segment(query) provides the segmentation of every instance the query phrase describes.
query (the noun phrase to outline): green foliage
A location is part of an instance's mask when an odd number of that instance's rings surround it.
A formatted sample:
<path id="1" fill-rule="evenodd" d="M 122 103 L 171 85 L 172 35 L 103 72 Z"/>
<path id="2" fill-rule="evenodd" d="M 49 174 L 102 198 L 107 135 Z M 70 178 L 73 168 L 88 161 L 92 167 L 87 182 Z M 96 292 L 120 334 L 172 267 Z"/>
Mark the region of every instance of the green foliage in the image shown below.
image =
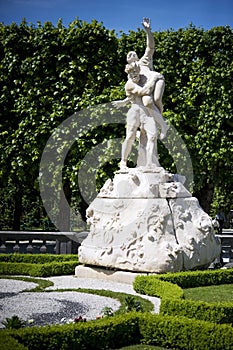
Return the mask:
<path id="1" fill-rule="evenodd" d="M 142 311 L 142 306 L 139 300 L 135 300 L 135 297 L 130 295 L 125 298 L 125 310 L 128 311 Z"/>
<path id="2" fill-rule="evenodd" d="M 101 313 L 104 315 L 102 316 L 109 317 L 110 317 L 114 315 L 113 309 L 110 307 L 106 307 L 108 306 L 104 307 L 101 311 Z"/>
<path id="3" fill-rule="evenodd" d="M 233 269 L 220 269 L 219 270 L 215 270 L 193 271 L 189 271 L 174 273 L 161 274 L 156 276 L 155 277 L 161 280 L 169 282 L 176 284 L 182 288 L 192 288 L 202 286 L 215 285 L 233 283 Z"/>
<path id="4" fill-rule="evenodd" d="M 9 333 L 3 330 L 0 334 L 0 340 L 3 337 L 12 340 L 17 340 L 30 350 L 44 349 L 57 350 L 75 349 L 84 350 L 112 349 L 139 343 L 150 345 L 157 345 L 166 348 L 173 348 L 187 350 L 218 350 L 223 349 L 230 350 L 233 345 L 233 332 L 232 327 L 225 325 L 217 325 L 209 322 L 193 320 L 183 317 L 173 317 L 169 316 L 153 315 L 149 313 L 129 313 L 124 315 L 101 319 L 96 321 L 84 322 L 74 324 L 59 326 L 31 327 Z M 3 349 L 10 350 L 10 346 Z M 16 346 L 16 350 L 21 349 Z"/>
<path id="5" fill-rule="evenodd" d="M 228 302 L 220 303 L 210 303 L 198 301 L 186 300 L 176 300 L 162 299 L 161 303 L 160 310 L 161 315 L 180 316 L 185 316 L 191 319 L 195 318 L 194 319 L 207 321 L 220 324 L 225 323 L 229 324 L 233 324 L 233 303 Z"/>
<path id="6" fill-rule="evenodd" d="M 63 262 L 59 262 L 39 264 L 27 263 L 22 263 L 0 262 L 0 275 L 26 275 L 38 277 L 44 277 L 64 275 L 70 275 L 74 273 L 74 270 L 77 265 L 77 261 L 65 261 Z"/>
<path id="7" fill-rule="evenodd" d="M 233 345 L 233 331 L 231 326 L 225 325 L 217 325 L 209 322 L 193 320 L 183 317 L 160 316 L 148 314 L 142 314 L 140 318 L 140 325 L 139 325 L 143 343 L 151 345 L 159 345 L 164 347 L 188 350 L 210 350 L 231 349 Z"/>
<path id="8" fill-rule="evenodd" d="M 136 276 L 134 283 L 134 288 L 138 293 L 151 295 L 152 296 L 156 296 L 161 298 L 160 312 L 162 315 L 185 316 L 189 318 L 193 318 L 218 323 L 233 323 L 233 305 L 231 302 L 211 303 L 189 300 L 182 300 L 184 297 L 184 291 L 180 288 L 189 288 L 199 286 L 217 285 L 225 283 L 232 283 L 233 269 L 229 269 L 225 270 L 190 271 L 188 272 L 172 273 L 150 276 Z"/>
<path id="9" fill-rule="evenodd" d="M 47 141 L 54 129 L 75 112 L 82 110 L 88 107 L 124 98 L 124 85 L 127 78 L 124 72 L 127 51 L 134 50 L 141 56 L 145 48 L 145 32 L 141 30 L 117 37 L 114 31 L 108 30 L 94 20 L 88 23 L 76 19 L 66 29 L 60 20 L 55 27 L 49 22 L 35 26 L 29 25 L 24 21 L 19 25 L 0 25 L 0 135 L 1 139 L 0 152 L 0 201 L 1 226 L 5 229 L 30 229 L 34 228 L 51 229 L 40 198 L 38 182 L 40 159 Z M 232 107 L 231 100 L 233 60 L 232 45 L 232 29 L 228 27 L 216 27 L 206 31 L 191 26 L 185 29 L 163 31 L 154 33 L 156 47 L 154 68 L 165 76 L 166 86 L 164 97 L 164 115 L 180 134 L 188 149 L 192 160 L 195 184 L 194 191 L 204 209 L 214 215 L 218 210 L 220 203 L 227 214 L 231 206 L 232 183 L 231 171 L 232 157 Z M 85 133 L 72 147 L 65 161 L 63 169 L 63 184 L 68 203 L 76 203 L 76 208 L 84 215 L 87 204 L 81 194 L 77 182 L 77 174 L 82 160 L 89 150 L 105 139 L 121 137 L 126 130 L 108 125 Z M 160 142 L 159 146 L 161 163 L 168 170 L 176 172 L 176 162 L 183 157 L 182 150 L 176 149 L 171 156 Z M 109 159 L 103 162 L 96 176 L 99 187 L 118 168 L 117 160 Z M 60 214 L 62 219 L 62 208 L 57 208 Z M 52 173 L 54 164 L 50 163 L 50 169 Z"/>
<path id="10" fill-rule="evenodd" d="M 129 314 L 113 317 L 105 318 L 95 321 L 77 323 L 73 325 L 69 325 L 45 327 L 34 327 L 22 330 L 23 331 L 12 334 L 13 337 L 17 339 L 31 350 L 45 350 L 43 349 L 57 350 L 61 349 L 63 350 L 74 349 L 81 350 L 87 349 L 89 350 L 108 349 L 125 346 L 130 344 L 139 343 L 140 335 L 137 317 L 133 314 Z"/>
<path id="11" fill-rule="evenodd" d="M 1 350 L 13 350 L 11 349 L 18 350 L 28 350 L 28 348 L 27 347 L 20 343 L 14 338 L 10 335 L 10 331 L 1 330 L 0 334 L 0 338 Z"/>
<path id="12" fill-rule="evenodd" d="M 26 322 L 22 320 L 16 315 L 15 315 L 10 318 L 6 318 L 6 320 L 1 323 L 5 326 L 6 329 L 17 329 L 22 328 L 26 326 Z"/>
<path id="13" fill-rule="evenodd" d="M 46 277 L 58 275 L 69 275 L 74 273 L 74 269 L 78 264 L 78 257 L 74 254 L 67 254 L 60 255 L 48 254 L 42 255 L 44 254 L 0 254 L 0 275 L 25 275 L 42 277 Z"/>
<path id="14" fill-rule="evenodd" d="M 183 291 L 178 285 L 168 282 L 162 281 L 156 276 L 137 276 L 134 281 L 133 286 L 136 292 L 140 293 L 141 294 L 145 294 L 162 298 L 166 298 L 177 299 L 183 298 Z"/>
<path id="15" fill-rule="evenodd" d="M 57 255 L 53 254 L 25 254 L 13 253 L 11 254 L 0 254 L 0 262 L 7 262 L 22 263 L 20 262 L 29 263 L 40 264 L 54 262 L 76 261 L 78 260 L 78 259 L 77 255 L 73 254 L 61 254 Z"/>

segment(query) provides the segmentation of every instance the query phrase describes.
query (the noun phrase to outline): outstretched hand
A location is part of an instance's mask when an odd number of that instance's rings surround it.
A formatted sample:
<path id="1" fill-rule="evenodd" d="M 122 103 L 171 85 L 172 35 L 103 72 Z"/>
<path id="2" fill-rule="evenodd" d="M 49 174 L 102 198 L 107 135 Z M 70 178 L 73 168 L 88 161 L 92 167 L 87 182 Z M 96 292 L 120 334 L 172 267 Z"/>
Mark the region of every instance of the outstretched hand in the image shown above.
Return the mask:
<path id="1" fill-rule="evenodd" d="M 143 20 L 142 25 L 143 25 L 145 29 L 150 29 L 150 19 L 148 18 L 143 18 Z"/>
<path id="2" fill-rule="evenodd" d="M 115 106 L 113 107 L 120 108 L 126 106 L 126 105 L 128 101 L 128 99 L 123 99 L 125 100 L 120 100 L 114 101 L 111 103 Z"/>

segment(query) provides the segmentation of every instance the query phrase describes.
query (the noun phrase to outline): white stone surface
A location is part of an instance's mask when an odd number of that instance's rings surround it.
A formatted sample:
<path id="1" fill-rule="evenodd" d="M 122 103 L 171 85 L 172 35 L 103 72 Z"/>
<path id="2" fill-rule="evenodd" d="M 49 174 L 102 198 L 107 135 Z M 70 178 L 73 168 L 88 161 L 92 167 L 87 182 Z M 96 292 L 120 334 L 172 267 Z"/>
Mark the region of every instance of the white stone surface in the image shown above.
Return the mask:
<path id="1" fill-rule="evenodd" d="M 181 182 L 173 181 L 176 177 L 159 167 L 151 169 L 141 167 L 117 172 L 112 182 L 108 180 L 101 190 L 98 196 L 91 204 L 87 210 L 87 216 L 90 227 L 90 232 L 79 249 L 79 261 L 84 264 L 131 271 L 156 273 L 171 272 L 194 269 L 208 266 L 220 253 L 220 245 L 215 237 L 211 218 L 203 211 L 198 202 L 187 190 Z"/>

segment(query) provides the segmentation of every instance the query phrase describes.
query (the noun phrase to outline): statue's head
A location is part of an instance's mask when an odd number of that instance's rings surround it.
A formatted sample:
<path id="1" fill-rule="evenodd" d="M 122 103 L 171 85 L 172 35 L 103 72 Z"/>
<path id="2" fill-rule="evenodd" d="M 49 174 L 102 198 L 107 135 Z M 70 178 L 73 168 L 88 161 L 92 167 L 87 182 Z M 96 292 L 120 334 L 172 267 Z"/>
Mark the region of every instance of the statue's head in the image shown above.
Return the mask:
<path id="1" fill-rule="evenodd" d="M 133 82 L 138 83 L 140 79 L 140 67 L 137 62 L 133 62 L 131 63 L 126 65 L 125 67 L 125 71 L 128 75 L 128 78 L 132 79 Z"/>
<path id="2" fill-rule="evenodd" d="M 129 53 L 128 51 L 127 57 L 127 61 L 129 64 L 133 62 L 139 61 L 139 59 L 136 52 L 134 51 L 130 51 Z"/>

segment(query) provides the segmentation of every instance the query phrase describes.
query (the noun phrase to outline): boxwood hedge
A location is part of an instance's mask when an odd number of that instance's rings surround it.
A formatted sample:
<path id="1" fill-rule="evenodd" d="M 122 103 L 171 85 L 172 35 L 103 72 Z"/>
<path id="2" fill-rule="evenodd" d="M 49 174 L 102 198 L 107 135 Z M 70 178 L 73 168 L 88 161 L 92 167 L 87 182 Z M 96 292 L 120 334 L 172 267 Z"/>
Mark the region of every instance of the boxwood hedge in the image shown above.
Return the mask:
<path id="1" fill-rule="evenodd" d="M 136 277 L 134 284 L 134 289 L 141 294 L 147 294 L 153 296 L 161 297 L 160 313 L 162 315 L 185 316 L 189 318 L 194 318 L 200 320 L 210 321 L 216 323 L 226 323 L 233 324 L 233 303 L 229 302 L 221 303 L 210 303 L 198 301 L 187 300 L 183 300 L 183 292 L 181 288 L 188 288 L 200 286 L 224 284 L 233 283 L 233 269 L 222 269 L 224 270 L 191 271 L 176 273 L 170 273 L 158 275 L 140 276 Z"/>
<path id="2" fill-rule="evenodd" d="M 176 317 L 156 315 L 149 313 L 130 313 L 122 315 L 83 323 L 72 324 L 72 325 L 36 327 L 22 329 L 13 332 L 5 331 L 0 331 L 0 343 L 4 338 L 5 346 L 2 350 L 12 350 L 11 346 L 14 342 L 14 350 L 95 350 L 112 349 L 139 343 L 187 350 L 229 350 L 233 348 L 233 328 L 227 325 L 219 325 L 209 322 L 188 319 L 184 317 Z"/>
<path id="3" fill-rule="evenodd" d="M 19 254 L 0 254 L 0 275 L 26 275 L 40 277 L 45 277 L 61 275 L 67 275 L 74 274 L 75 267 L 78 265 L 78 259 L 76 255 L 58 255 L 48 254 L 44 255 L 40 254 Z"/>

